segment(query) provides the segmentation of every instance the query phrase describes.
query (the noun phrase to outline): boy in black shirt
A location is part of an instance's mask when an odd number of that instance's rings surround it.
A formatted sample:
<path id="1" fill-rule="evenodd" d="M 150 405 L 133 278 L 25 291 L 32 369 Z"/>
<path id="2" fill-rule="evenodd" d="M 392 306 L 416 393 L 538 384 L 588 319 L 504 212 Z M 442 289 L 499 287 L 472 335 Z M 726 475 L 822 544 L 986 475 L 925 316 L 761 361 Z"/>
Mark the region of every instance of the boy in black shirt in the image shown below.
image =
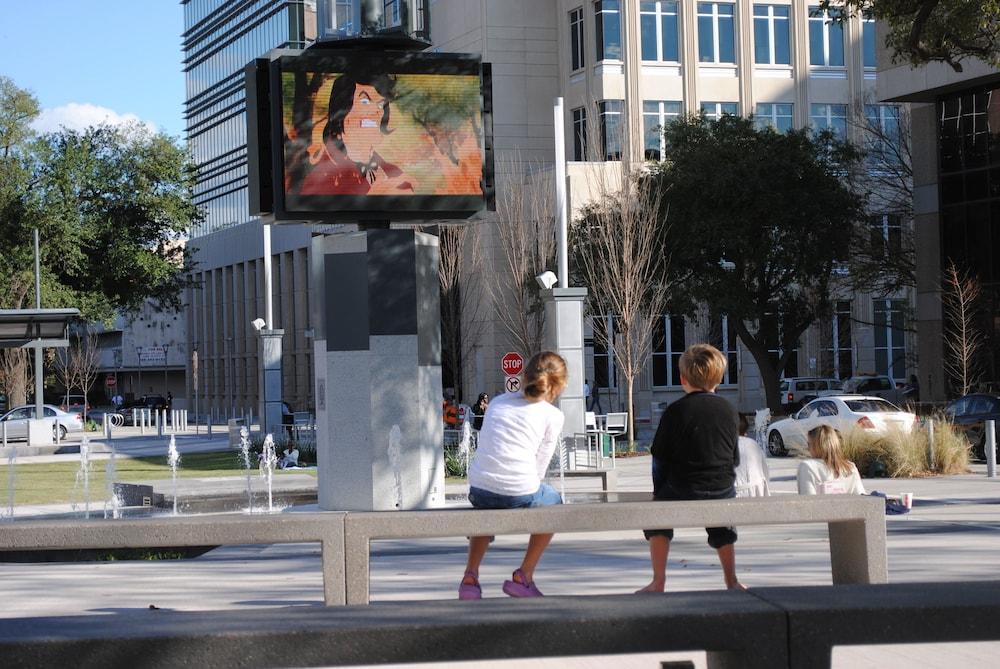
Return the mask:
<path id="1" fill-rule="evenodd" d="M 697 344 L 687 349 L 679 361 L 681 382 L 686 394 L 683 398 L 669 405 L 661 418 L 651 449 L 654 499 L 659 501 L 723 499 L 734 498 L 735 467 L 739 462 L 738 445 L 738 413 L 729 402 L 714 393 L 724 376 L 727 359 L 718 349 L 706 344 Z M 736 531 L 730 527 L 707 528 L 709 545 L 717 550 L 723 570 L 726 587 L 730 589 L 745 589 L 736 577 L 734 544 L 737 539 Z M 654 580 L 638 592 L 663 592 L 672 529 L 643 531 L 649 543 Z"/>

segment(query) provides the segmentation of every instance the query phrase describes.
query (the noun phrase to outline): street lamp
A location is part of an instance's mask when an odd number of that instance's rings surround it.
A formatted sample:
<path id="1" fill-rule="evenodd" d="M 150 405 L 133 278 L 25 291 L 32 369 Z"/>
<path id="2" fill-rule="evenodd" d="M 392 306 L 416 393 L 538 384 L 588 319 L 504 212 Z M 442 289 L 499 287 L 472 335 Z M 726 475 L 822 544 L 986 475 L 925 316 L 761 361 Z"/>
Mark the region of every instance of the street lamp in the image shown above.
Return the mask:
<path id="1" fill-rule="evenodd" d="M 142 365 L 142 360 L 141 355 L 143 347 L 137 345 L 135 348 L 137 356 L 138 380 L 139 392 L 139 396 L 134 399 L 138 399 L 144 394 L 143 391 L 141 371 Z"/>

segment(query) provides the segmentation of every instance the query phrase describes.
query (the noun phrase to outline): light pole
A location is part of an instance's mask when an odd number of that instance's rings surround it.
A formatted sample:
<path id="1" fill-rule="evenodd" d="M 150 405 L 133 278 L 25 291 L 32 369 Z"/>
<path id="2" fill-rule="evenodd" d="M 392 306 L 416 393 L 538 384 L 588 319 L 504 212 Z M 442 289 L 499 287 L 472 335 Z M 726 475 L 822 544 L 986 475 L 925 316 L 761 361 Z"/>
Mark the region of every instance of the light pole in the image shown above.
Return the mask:
<path id="1" fill-rule="evenodd" d="M 139 395 L 134 399 L 138 400 L 144 394 L 143 390 L 142 381 L 142 357 L 141 359 L 142 347 L 140 346 L 135 347 L 137 358 L 138 382 Z"/>
<path id="2" fill-rule="evenodd" d="M 165 344 L 163 347 L 164 353 L 164 396 L 166 396 L 168 389 L 168 365 L 167 356 L 169 345 Z"/>

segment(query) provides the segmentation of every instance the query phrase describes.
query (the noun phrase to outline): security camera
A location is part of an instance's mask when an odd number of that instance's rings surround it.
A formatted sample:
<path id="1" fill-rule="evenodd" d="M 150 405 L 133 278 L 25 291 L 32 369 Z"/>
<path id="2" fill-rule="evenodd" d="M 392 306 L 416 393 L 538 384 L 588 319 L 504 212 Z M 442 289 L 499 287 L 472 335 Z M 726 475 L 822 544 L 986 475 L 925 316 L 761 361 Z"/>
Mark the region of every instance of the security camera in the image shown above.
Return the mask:
<path id="1" fill-rule="evenodd" d="M 261 318 L 257 318 L 251 322 L 252 326 L 258 331 L 262 330 L 266 326 L 266 321 Z"/>
<path id="2" fill-rule="evenodd" d="M 536 280 L 540 288 L 548 290 L 552 288 L 558 281 L 557 276 L 551 271 L 546 271 L 536 277 Z"/>

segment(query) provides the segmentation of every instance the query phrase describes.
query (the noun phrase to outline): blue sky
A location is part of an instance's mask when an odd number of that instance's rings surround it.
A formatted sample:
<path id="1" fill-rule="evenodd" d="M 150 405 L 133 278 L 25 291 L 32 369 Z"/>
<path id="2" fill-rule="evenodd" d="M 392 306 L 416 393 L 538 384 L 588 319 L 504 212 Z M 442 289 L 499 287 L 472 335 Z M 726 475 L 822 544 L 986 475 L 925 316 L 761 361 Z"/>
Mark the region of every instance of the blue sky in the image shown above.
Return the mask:
<path id="1" fill-rule="evenodd" d="M 62 124 L 79 128 L 103 118 L 113 122 L 126 118 L 135 118 L 171 135 L 183 137 L 184 76 L 182 71 L 180 46 L 183 27 L 183 10 L 178 0 L 20 0 L 5 4 L 3 19 L 0 23 L 0 74 L 34 93 L 44 111 L 36 126 L 39 130 L 55 130 Z"/>

